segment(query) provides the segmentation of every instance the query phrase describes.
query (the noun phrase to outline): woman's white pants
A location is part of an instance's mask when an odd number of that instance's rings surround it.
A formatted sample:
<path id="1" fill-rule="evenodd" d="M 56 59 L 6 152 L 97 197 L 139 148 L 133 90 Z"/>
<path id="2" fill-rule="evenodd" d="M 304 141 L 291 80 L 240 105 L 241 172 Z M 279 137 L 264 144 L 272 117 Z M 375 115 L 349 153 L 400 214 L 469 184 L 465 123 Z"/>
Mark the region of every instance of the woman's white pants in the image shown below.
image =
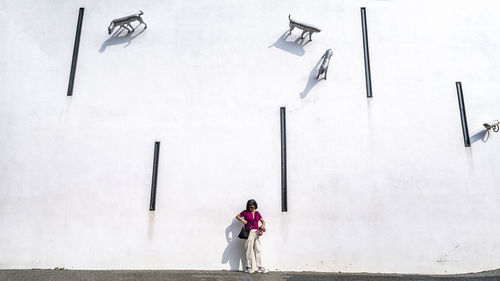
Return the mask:
<path id="1" fill-rule="evenodd" d="M 252 229 L 250 232 L 248 239 L 246 239 L 245 244 L 245 248 L 247 263 L 247 267 L 248 267 L 252 268 L 256 264 L 257 268 L 262 267 L 261 256 L 261 245 L 258 234 L 256 229 Z"/>

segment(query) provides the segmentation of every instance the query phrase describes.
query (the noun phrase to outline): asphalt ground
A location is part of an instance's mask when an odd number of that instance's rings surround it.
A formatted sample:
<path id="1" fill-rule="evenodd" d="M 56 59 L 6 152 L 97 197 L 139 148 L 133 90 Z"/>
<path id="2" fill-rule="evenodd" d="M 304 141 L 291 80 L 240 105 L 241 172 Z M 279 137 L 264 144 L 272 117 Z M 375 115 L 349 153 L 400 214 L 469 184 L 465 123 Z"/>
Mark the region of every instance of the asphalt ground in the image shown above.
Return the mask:
<path id="1" fill-rule="evenodd" d="M 500 281 L 500 269 L 486 272 L 455 275 L 416 275 L 394 274 L 347 273 L 329 273 L 307 272 L 270 272 L 266 274 L 261 274 L 257 273 L 251 274 L 235 271 L 158 271 L 144 270 L 140 271 L 134 270 L 104 270 L 100 271 L 92 270 L 64 270 L 35 269 L 31 270 L 0 270 L 0 281 L 22 281 L 26 280 L 49 281 L 131 281 L 139 280 L 142 281 L 158 281 L 162 280 L 177 281 L 257 281 L 261 280 L 278 281 L 324 281 L 328 280 L 341 281 L 429 281 L 433 280 L 446 281 Z"/>

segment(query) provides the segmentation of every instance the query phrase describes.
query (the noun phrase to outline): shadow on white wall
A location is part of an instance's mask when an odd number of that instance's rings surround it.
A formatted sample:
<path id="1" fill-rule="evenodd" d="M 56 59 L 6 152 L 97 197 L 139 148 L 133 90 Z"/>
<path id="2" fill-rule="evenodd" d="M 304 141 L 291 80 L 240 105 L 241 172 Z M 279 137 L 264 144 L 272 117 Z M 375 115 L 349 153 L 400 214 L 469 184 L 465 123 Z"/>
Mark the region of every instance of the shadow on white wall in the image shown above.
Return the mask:
<path id="1" fill-rule="evenodd" d="M 244 240 L 238 238 L 238 235 L 242 227 L 242 223 L 233 218 L 232 223 L 226 228 L 225 232 L 226 240 L 228 244 L 223 253 L 221 261 L 221 264 L 225 264 L 229 263 L 231 270 L 239 270 L 240 264 L 244 267 L 246 264 L 246 259 L 244 251 Z"/>
<path id="2" fill-rule="evenodd" d="M 470 137 L 470 139 L 471 145 L 479 140 L 483 140 L 481 141 L 486 142 L 489 138 L 489 132 L 487 130 L 483 130 Z"/>
<path id="3" fill-rule="evenodd" d="M 306 38 L 301 38 L 299 37 L 293 41 L 288 41 L 286 40 L 289 35 L 289 31 L 287 30 L 286 32 L 282 34 L 276 42 L 270 46 L 268 48 L 275 47 L 277 48 L 298 56 L 302 56 L 305 54 L 305 50 L 303 48 L 309 41 L 309 40 L 304 43 L 305 39 Z"/>
<path id="4" fill-rule="evenodd" d="M 128 43 L 122 48 L 124 48 L 130 45 L 132 40 L 139 36 L 139 35 L 145 31 L 145 29 L 143 29 L 139 32 L 133 36 L 134 32 L 128 33 L 125 35 L 119 36 L 122 32 L 126 30 L 125 28 L 121 27 L 115 32 L 115 33 L 102 44 L 100 49 L 99 50 L 100 54 L 104 52 L 108 46 L 117 45 Z M 138 26 L 138 25 L 134 27 L 135 28 L 139 27 Z"/>
<path id="5" fill-rule="evenodd" d="M 322 58 L 320 58 L 312 70 L 311 70 L 308 81 L 304 89 L 300 94 L 301 99 L 304 99 L 316 84 L 323 79 L 320 80 L 316 79 L 319 69 L 319 67 L 322 61 Z"/>

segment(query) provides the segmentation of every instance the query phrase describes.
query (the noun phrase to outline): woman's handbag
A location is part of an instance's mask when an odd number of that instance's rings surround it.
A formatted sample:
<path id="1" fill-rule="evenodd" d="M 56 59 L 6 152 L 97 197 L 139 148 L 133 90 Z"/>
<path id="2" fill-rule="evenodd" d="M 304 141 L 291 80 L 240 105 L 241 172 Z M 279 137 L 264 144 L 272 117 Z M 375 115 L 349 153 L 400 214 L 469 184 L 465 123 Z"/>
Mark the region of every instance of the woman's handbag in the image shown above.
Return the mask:
<path id="1" fill-rule="evenodd" d="M 251 228 L 253 225 L 256 219 L 257 215 L 256 213 L 254 219 L 250 227 L 250 228 L 246 228 L 246 226 L 243 226 L 238 236 L 241 239 L 248 239 Z"/>

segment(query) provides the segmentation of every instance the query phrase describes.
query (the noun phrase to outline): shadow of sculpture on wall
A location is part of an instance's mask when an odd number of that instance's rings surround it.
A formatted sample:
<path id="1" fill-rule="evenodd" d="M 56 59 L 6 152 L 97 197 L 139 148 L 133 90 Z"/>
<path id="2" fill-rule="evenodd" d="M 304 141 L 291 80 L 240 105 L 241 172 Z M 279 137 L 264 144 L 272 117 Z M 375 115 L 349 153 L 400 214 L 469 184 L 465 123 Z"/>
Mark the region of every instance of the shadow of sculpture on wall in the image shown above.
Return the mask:
<path id="1" fill-rule="evenodd" d="M 470 143 L 472 144 L 479 140 L 483 140 L 481 141 L 486 142 L 489 138 L 489 132 L 487 130 L 483 130 L 470 137 Z"/>
<path id="2" fill-rule="evenodd" d="M 290 36 L 289 31 L 288 29 L 286 32 L 282 34 L 276 42 L 270 46 L 268 48 L 275 47 L 277 48 L 298 56 L 303 56 L 305 52 L 303 48 L 309 41 L 304 38 L 299 37 L 297 38 L 293 41 L 288 41 L 286 37 Z"/>
<path id="3" fill-rule="evenodd" d="M 128 43 L 122 48 L 124 48 L 130 45 L 132 40 L 139 36 L 139 35 L 145 31 L 145 29 L 143 29 L 139 32 L 134 35 L 135 32 L 133 32 L 129 33 L 127 29 L 120 27 L 119 29 L 112 34 L 110 38 L 109 38 L 102 44 L 100 49 L 99 50 L 100 54 L 104 52 L 108 46 L 117 45 Z M 122 35 L 123 31 L 128 32 L 124 35 Z M 140 24 L 135 27 L 133 28 L 137 28 Z"/>
<path id="4" fill-rule="evenodd" d="M 237 237 L 242 227 L 242 223 L 233 218 L 232 223 L 226 228 L 225 232 L 226 240 L 228 244 L 222 255 L 221 264 L 225 264 L 229 263 L 231 270 L 239 270 L 241 265 L 243 269 L 246 265 L 246 259 L 244 249 L 244 240 Z"/>
<path id="5" fill-rule="evenodd" d="M 318 80 L 317 77 L 319 69 L 319 67 L 323 59 L 324 58 L 320 58 L 312 70 L 311 70 L 308 81 L 304 89 L 300 94 L 301 99 L 304 99 L 315 85 L 322 80 Z"/>

